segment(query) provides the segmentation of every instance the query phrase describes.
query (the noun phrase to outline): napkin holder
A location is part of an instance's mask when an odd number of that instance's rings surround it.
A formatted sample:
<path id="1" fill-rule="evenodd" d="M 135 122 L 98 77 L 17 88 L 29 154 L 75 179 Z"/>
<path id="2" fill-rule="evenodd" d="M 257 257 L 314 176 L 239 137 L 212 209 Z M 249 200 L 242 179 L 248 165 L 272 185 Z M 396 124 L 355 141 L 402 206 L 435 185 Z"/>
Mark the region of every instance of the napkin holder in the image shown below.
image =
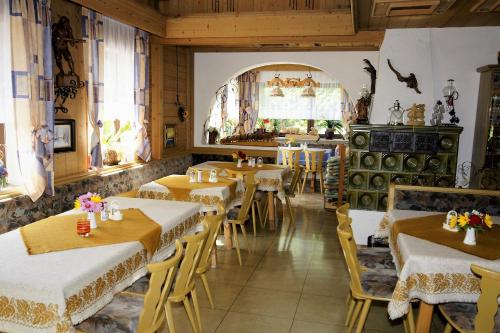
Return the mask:
<path id="1" fill-rule="evenodd" d="M 453 232 L 458 232 L 459 230 L 456 225 L 454 228 L 450 227 L 451 218 L 453 217 L 457 218 L 458 216 L 457 212 L 453 210 L 452 210 L 448 212 L 446 217 L 446 221 L 447 222 L 443 223 L 443 229 Z"/>
<path id="2" fill-rule="evenodd" d="M 218 179 L 217 170 L 213 169 L 210 171 L 209 182 L 212 183 L 217 183 L 218 181 Z"/>
<path id="3" fill-rule="evenodd" d="M 123 216 L 120 210 L 120 208 L 118 202 L 114 201 L 110 203 L 109 210 L 110 208 L 109 217 L 110 220 L 119 221 L 123 219 Z"/>

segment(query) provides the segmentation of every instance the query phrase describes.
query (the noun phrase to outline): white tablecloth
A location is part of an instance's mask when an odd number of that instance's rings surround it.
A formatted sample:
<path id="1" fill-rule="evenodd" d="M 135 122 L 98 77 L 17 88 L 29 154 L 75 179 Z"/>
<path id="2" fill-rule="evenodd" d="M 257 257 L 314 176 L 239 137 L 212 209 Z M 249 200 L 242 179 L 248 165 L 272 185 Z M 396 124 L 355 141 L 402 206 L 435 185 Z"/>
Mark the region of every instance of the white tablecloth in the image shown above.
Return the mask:
<path id="1" fill-rule="evenodd" d="M 28 255 L 19 229 L 0 235 L 0 332 L 73 332 L 73 326 L 91 316 L 112 300 L 113 296 L 126 288 L 147 272 L 145 265 L 151 261 L 160 261 L 170 256 L 175 249 L 174 240 L 194 231 L 199 220 L 200 204 L 131 198 L 111 197 L 107 201 L 117 200 L 121 208 L 139 208 L 149 217 L 162 226 L 162 237 L 159 249 L 152 258 L 148 258 L 145 250 L 140 242 L 134 242 L 62 251 L 36 255 Z M 75 210 L 64 214 L 76 214 Z"/>
<path id="2" fill-rule="evenodd" d="M 448 302 L 476 302 L 480 293 L 479 284 L 479 279 L 471 272 L 470 267 L 472 263 L 500 272 L 500 260 L 489 260 L 468 254 L 455 249 L 411 236 L 400 232 L 397 238 L 397 250 L 392 245 L 392 240 L 389 241 L 396 266 L 398 275 L 398 282 L 388 306 L 389 317 L 393 319 L 401 317 L 408 311 L 409 303 L 412 299 L 419 299 L 429 304 L 436 304 Z M 396 221 L 413 217 L 428 216 L 436 213 L 413 211 L 400 211 L 389 211 L 386 220 L 390 227 Z M 494 217 L 493 222 L 499 224 L 498 217 Z"/>
<path id="3" fill-rule="evenodd" d="M 270 170 L 261 170 L 257 167 L 255 167 L 256 171 L 255 172 L 254 179 L 259 181 L 258 190 L 273 192 L 277 190 L 279 199 L 284 199 L 284 185 L 288 179 L 290 175 L 290 168 L 286 167 Z M 215 169 L 220 169 L 210 164 L 211 163 L 225 163 L 223 162 L 213 162 L 209 161 L 193 166 L 193 168 L 204 170 Z M 230 165 L 234 165 L 234 162 L 226 162 Z"/>
<path id="4" fill-rule="evenodd" d="M 244 192 L 244 185 L 241 179 L 231 178 L 233 180 L 237 182 L 236 189 L 236 195 L 233 200 L 229 200 L 231 195 L 229 186 L 214 187 L 210 187 L 199 189 L 195 189 L 190 192 L 189 199 L 190 202 L 196 202 L 201 204 L 200 209 L 201 212 L 207 212 L 216 211 L 218 208 L 218 203 L 223 203 L 226 207 L 227 210 L 241 204 L 241 199 Z M 169 195 L 170 192 L 167 187 L 153 181 L 152 182 L 145 184 L 140 187 L 137 195 L 138 197 L 155 199 L 160 200 L 176 200 Z"/>

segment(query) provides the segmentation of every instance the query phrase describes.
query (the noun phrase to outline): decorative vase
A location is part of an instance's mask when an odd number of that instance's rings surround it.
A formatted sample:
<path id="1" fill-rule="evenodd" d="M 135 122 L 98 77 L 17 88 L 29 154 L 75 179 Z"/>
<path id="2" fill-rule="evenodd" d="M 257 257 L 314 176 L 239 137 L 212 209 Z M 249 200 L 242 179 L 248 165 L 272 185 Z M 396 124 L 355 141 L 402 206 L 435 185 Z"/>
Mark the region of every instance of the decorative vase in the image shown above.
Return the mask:
<path id="1" fill-rule="evenodd" d="M 96 217 L 94 212 L 87 212 L 87 218 L 89 219 L 90 223 L 90 227 L 91 229 L 95 229 L 97 228 Z"/>
<path id="2" fill-rule="evenodd" d="M 333 128 L 327 128 L 325 131 L 325 139 L 329 139 L 330 140 L 334 138 L 334 133 L 335 133 Z"/>
<path id="3" fill-rule="evenodd" d="M 463 241 L 464 244 L 469 245 L 476 245 L 476 230 L 473 228 L 467 228 L 465 237 Z"/>
<path id="4" fill-rule="evenodd" d="M 243 160 L 242 159 L 238 159 L 237 164 L 237 168 L 242 168 L 242 164 Z"/>

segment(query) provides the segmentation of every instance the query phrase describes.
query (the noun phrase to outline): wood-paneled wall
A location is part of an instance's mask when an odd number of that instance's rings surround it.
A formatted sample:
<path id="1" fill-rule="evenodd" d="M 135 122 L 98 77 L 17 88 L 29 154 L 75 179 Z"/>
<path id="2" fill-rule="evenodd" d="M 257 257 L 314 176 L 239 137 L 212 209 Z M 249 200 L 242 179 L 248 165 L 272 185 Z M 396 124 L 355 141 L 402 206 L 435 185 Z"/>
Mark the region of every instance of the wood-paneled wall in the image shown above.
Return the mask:
<path id="1" fill-rule="evenodd" d="M 176 146 L 172 148 L 164 149 L 163 156 L 167 156 L 171 154 L 185 151 L 189 149 L 191 135 L 190 120 L 192 116 L 192 108 L 189 96 L 189 90 L 191 72 L 190 61 L 190 53 L 188 48 L 184 47 L 175 47 L 163 46 L 163 87 L 164 91 L 163 98 L 163 118 L 164 124 L 176 124 Z M 178 106 L 176 102 L 177 88 L 179 97 L 179 102 L 184 105 L 189 114 L 189 118 L 182 122 L 180 120 L 178 114 Z M 178 88 L 177 87 L 177 59 L 178 61 Z"/>
<path id="2" fill-rule="evenodd" d="M 69 109 L 68 113 L 64 113 L 58 112 L 55 116 L 56 119 L 74 119 L 76 130 L 76 152 L 70 152 L 58 153 L 54 155 L 54 168 L 56 180 L 77 175 L 82 174 L 87 172 L 88 138 L 87 129 L 87 97 L 86 88 L 81 88 L 76 95 L 75 99 L 67 99 L 65 106 Z M 53 23 L 57 22 L 61 16 L 65 16 L 69 18 L 75 39 L 82 38 L 81 31 L 82 22 L 81 17 L 81 6 L 72 3 L 64 0 L 53 0 L 52 5 L 52 19 Z M 74 47 L 69 48 L 72 55 L 75 66 L 75 72 L 79 75 L 81 80 L 85 79 L 84 71 L 83 44 L 76 43 Z M 53 57 L 53 66 L 54 76 L 59 72 Z M 66 72 L 68 69 L 67 64 L 63 60 Z"/>

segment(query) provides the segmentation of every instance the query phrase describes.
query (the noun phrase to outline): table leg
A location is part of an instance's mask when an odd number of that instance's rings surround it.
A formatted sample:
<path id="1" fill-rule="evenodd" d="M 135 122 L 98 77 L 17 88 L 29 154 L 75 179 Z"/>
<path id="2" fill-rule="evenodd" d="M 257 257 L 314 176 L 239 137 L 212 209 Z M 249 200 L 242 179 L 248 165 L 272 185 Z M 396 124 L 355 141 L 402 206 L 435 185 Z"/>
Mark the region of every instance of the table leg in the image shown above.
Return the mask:
<path id="1" fill-rule="evenodd" d="M 274 198 L 274 194 L 272 191 L 268 191 L 267 193 L 268 199 L 268 214 L 269 224 L 270 230 L 275 230 L 275 209 Z"/>
<path id="2" fill-rule="evenodd" d="M 225 242 L 226 249 L 231 250 L 232 248 L 231 230 L 231 226 L 228 224 L 224 224 L 224 232 Z"/>
<path id="3" fill-rule="evenodd" d="M 420 304 L 417 322 L 416 325 L 416 333 L 429 333 L 432 320 L 434 306 L 433 304 L 429 304 L 422 301 L 421 300 Z"/>
<path id="4" fill-rule="evenodd" d="M 215 245 L 212 250 L 211 257 L 211 268 L 216 268 L 217 266 L 217 248 Z"/>

